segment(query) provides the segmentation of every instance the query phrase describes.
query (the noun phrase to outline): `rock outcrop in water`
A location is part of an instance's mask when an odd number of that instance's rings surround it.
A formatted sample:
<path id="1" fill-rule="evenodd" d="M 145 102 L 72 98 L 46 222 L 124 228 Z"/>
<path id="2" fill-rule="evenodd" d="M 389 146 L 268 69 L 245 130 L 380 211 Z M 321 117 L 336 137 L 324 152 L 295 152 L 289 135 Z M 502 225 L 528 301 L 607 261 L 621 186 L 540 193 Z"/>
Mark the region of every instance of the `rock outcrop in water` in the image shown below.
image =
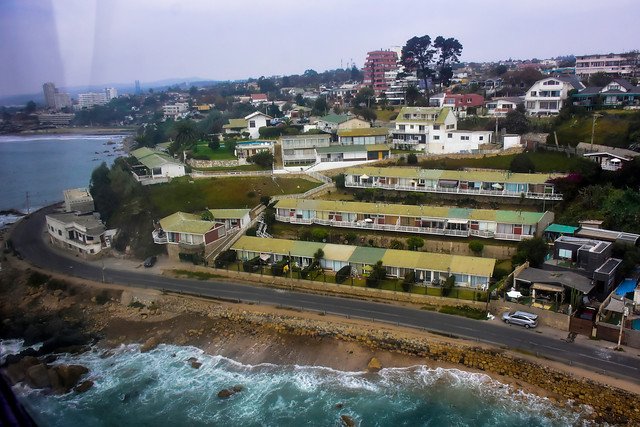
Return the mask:
<path id="1" fill-rule="evenodd" d="M 220 390 L 217 395 L 219 399 L 225 399 L 230 397 L 240 392 L 244 389 L 244 387 L 240 385 L 236 385 L 231 388 Z"/>
<path id="2" fill-rule="evenodd" d="M 51 366 L 32 356 L 27 356 L 19 360 L 6 366 L 5 371 L 12 384 L 24 383 L 30 387 L 36 389 L 45 389 L 57 394 L 64 394 L 70 392 L 78 383 L 82 376 L 90 371 L 85 367 L 80 365 L 61 365 Z M 85 384 L 82 388 L 88 390 L 89 386 Z"/>

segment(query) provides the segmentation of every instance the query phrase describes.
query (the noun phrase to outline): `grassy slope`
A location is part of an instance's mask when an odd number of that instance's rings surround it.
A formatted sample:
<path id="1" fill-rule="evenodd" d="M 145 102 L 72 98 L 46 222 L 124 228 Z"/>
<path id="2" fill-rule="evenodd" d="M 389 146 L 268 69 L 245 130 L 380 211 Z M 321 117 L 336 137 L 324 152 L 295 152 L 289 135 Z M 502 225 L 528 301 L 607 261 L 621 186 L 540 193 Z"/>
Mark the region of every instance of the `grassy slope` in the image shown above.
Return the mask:
<path id="1" fill-rule="evenodd" d="M 615 112 L 604 112 L 602 116 L 597 119 L 594 131 L 594 143 L 611 146 L 626 148 L 628 145 L 628 137 L 631 112 L 617 111 Z M 591 115 L 586 116 L 575 116 L 557 126 L 556 130 L 560 144 L 575 146 L 580 142 L 590 142 L 593 123 L 593 119 Z"/>
<path id="2" fill-rule="evenodd" d="M 217 150 L 213 150 L 208 147 L 208 143 L 203 141 L 199 141 L 197 145 L 196 153 L 199 155 L 203 155 L 208 156 L 210 160 L 234 160 L 238 159 L 233 155 L 233 153 L 227 150 L 223 147 Z"/>
<path id="3" fill-rule="evenodd" d="M 504 155 L 502 156 L 488 156 L 480 158 L 447 158 L 428 160 L 420 162 L 421 167 L 425 168 L 444 169 L 458 169 L 466 167 L 473 168 L 478 168 L 499 169 L 508 170 L 511 162 L 516 155 Z M 579 165 L 586 160 L 575 157 L 567 158 L 566 154 L 554 152 L 535 152 L 527 154 L 534 164 L 536 172 L 565 172 L 577 170 Z"/>
<path id="4" fill-rule="evenodd" d="M 261 195 L 273 195 L 299 193 L 304 192 L 321 184 L 320 183 L 298 178 L 278 178 L 274 179 L 270 176 L 263 177 L 239 177 L 200 179 L 190 182 L 189 178 L 174 179 L 171 183 L 154 185 L 149 188 L 149 195 L 155 210 L 155 216 L 160 218 L 178 211 L 193 212 L 209 208 L 251 208 L 259 204 Z"/>

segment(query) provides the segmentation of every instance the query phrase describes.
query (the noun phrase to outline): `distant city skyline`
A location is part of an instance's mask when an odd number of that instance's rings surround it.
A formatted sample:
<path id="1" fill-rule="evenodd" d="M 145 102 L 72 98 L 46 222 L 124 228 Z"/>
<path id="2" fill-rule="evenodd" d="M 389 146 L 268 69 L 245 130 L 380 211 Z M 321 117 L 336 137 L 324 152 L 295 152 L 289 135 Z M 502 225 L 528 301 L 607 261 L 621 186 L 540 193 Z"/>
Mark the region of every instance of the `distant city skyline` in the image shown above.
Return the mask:
<path id="1" fill-rule="evenodd" d="M 446 0 L 422 2 L 403 0 L 381 3 L 361 0 L 310 2 L 275 0 L 266 5 L 259 1 L 155 0 L 43 0 L 39 1 L 3 0 L 0 4 L 0 97 L 41 92 L 44 82 L 54 82 L 57 87 L 63 87 L 124 83 L 145 82 L 196 76 L 208 80 L 236 80 L 262 76 L 300 74 L 309 69 L 320 71 L 355 65 L 362 69 L 368 51 L 400 46 L 415 35 L 455 37 L 464 45 L 461 61 L 476 62 L 535 58 L 542 59 L 564 55 L 620 53 L 639 48 L 637 24 L 640 14 L 637 0 L 619 0 L 614 6 L 597 0 L 568 0 L 560 2 L 486 0 L 482 2 L 459 0 L 454 7 Z"/>

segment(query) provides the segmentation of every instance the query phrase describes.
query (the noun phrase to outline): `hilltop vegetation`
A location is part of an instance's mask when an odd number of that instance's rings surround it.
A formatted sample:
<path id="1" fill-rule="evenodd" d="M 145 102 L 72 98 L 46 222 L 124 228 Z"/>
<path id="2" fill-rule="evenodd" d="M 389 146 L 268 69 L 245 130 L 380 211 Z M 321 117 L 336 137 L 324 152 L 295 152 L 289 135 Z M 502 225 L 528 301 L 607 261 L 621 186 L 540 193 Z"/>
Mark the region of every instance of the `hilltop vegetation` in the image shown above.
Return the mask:
<path id="1" fill-rule="evenodd" d="M 593 127 L 593 113 L 582 109 L 569 108 L 563 111 L 556 119 L 552 130 L 557 133 L 559 144 L 575 147 L 580 142 L 591 142 L 592 128 L 594 132 L 594 143 L 613 147 L 628 148 L 634 144 L 640 144 L 640 112 L 634 111 L 617 110 L 597 111 L 598 116 Z M 553 133 L 547 137 L 547 144 L 555 144 Z"/>

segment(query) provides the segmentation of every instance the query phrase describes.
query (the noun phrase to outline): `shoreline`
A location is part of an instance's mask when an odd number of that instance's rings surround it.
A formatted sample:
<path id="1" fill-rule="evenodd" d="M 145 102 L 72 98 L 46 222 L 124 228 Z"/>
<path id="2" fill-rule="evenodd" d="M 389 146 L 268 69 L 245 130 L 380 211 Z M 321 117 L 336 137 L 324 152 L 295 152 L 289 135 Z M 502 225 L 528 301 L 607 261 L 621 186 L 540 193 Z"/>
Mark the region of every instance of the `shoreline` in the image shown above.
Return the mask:
<path id="1" fill-rule="evenodd" d="M 389 325 L 371 324 L 364 321 L 257 305 L 232 303 L 96 283 L 80 279 L 51 275 L 70 284 L 66 289 L 50 290 L 47 286 L 33 287 L 24 286 L 28 275 L 24 270 L 25 264 L 21 262 L 20 266 L 2 271 L 15 277 L 12 302 L 3 297 L 2 315 L 7 318 L 8 305 L 12 306 L 14 315 L 24 314 L 23 309 L 36 310 L 84 319 L 83 332 L 101 337 L 96 346 L 106 352 L 123 344 L 141 344 L 141 351 L 148 351 L 161 344 L 192 345 L 211 355 L 222 355 L 246 364 L 273 363 L 279 365 L 297 365 L 322 366 L 342 371 L 364 371 L 374 356 L 384 368 L 404 368 L 418 365 L 484 374 L 519 391 L 547 398 L 557 407 L 576 409 L 584 403 L 594 409 L 592 416 L 596 421 L 624 424 L 626 419 L 640 422 L 637 404 L 640 386 L 604 377 L 572 367 L 563 366 L 506 350 Z M 101 294 L 107 301 L 97 301 Z M 16 292 L 20 287 L 24 293 Z"/>
<path id="2" fill-rule="evenodd" d="M 80 128 L 70 127 L 68 128 L 58 128 L 34 130 L 27 130 L 19 132 L 5 133 L 0 134 L 0 136 L 27 136 L 50 135 L 79 135 L 98 136 L 121 135 L 127 136 L 135 134 L 136 128 L 102 128 L 94 127 Z"/>

